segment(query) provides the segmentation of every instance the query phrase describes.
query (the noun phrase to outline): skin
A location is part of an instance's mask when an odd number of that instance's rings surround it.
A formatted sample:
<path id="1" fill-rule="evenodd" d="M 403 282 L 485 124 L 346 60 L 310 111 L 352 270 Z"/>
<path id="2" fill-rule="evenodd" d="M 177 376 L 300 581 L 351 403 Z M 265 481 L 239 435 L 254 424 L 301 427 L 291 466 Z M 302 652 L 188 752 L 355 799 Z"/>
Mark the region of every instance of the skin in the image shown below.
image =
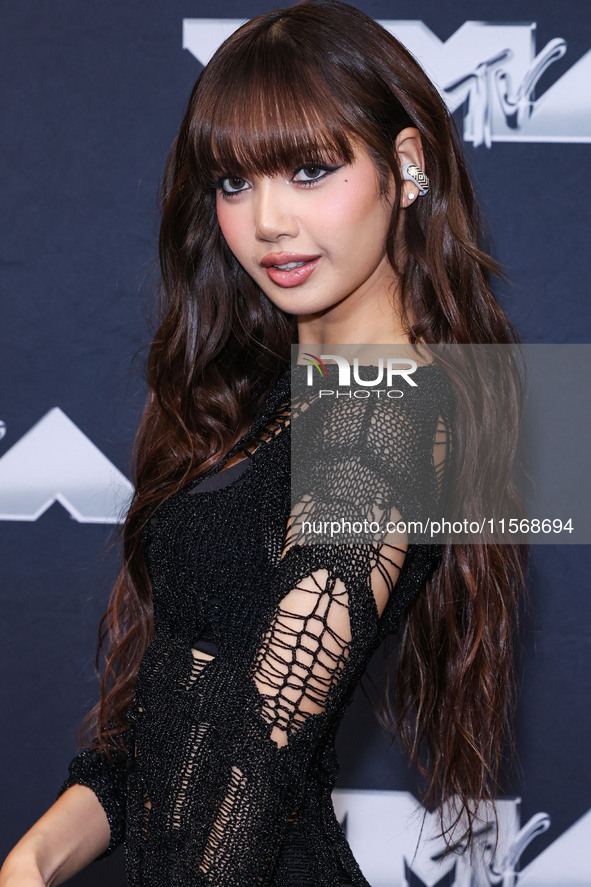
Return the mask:
<path id="1" fill-rule="evenodd" d="M 104 810 L 93 790 L 76 783 L 66 790 L 60 797 L 34 824 L 14 847 L 6 858 L 0 871 L 0 887 L 56 887 L 83 869 L 107 848 L 110 838 L 110 827 Z"/>
<path id="2" fill-rule="evenodd" d="M 274 304 L 289 313 L 297 313 L 299 342 L 308 346 L 336 343 L 407 343 L 408 339 L 400 319 L 400 295 L 398 282 L 386 256 L 386 239 L 395 192 L 393 176 L 385 198 L 380 192 L 377 170 L 365 147 L 357 142 L 354 162 L 331 171 L 319 170 L 321 160 L 288 173 L 236 179 L 230 169 L 217 188 L 216 205 L 219 225 L 228 246 L 242 266 Z M 284 288 L 271 280 L 261 262 L 264 257 L 279 251 L 320 257 L 317 267 L 306 281 L 294 287 Z M 400 165 L 410 161 L 425 169 L 419 130 L 407 126 L 396 138 L 396 149 Z M 404 181 L 401 202 L 403 210 L 420 197 L 414 183 Z"/>

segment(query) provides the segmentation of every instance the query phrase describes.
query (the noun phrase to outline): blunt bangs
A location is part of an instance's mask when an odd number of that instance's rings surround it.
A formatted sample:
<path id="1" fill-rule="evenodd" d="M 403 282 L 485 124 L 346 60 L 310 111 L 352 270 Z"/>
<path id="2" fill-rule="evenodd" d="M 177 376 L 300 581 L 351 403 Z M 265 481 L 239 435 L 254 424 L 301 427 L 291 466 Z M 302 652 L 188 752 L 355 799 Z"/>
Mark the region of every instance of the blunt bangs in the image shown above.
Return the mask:
<path id="1" fill-rule="evenodd" d="M 331 84 L 318 61 L 302 57 L 301 49 L 290 38 L 273 40 L 273 31 L 269 29 L 239 46 L 240 51 L 213 59 L 203 73 L 199 87 L 194 120 L 193 143 L 201 177 L 206 176 L 209 183 L 223 174 L 246 176 L 250 174 L 269 175 L 295 169 L 306 162 L 351 163 L 355 155 L 353 143 L 355 136 L 354 120 L 343 111 L 347 104 L 335 92 L 335 84 Z"/>

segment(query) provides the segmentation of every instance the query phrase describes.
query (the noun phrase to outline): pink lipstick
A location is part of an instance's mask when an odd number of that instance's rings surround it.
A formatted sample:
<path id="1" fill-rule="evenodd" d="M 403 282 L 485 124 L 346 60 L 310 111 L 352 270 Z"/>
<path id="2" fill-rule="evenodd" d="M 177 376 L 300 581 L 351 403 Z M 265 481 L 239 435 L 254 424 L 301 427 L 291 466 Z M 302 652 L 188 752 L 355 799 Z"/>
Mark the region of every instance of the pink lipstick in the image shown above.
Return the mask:
<path id="1" fill-rule="evenodd" d="M 265 269 L 270 279 L 279 286 L 286 287 L 293 287 L 304 283 L 310 276 L 316 267 L 321 257 L 317 255 L 307 255 L 284 252 L 268 254 L 261 260 L 261 264 Z"/>

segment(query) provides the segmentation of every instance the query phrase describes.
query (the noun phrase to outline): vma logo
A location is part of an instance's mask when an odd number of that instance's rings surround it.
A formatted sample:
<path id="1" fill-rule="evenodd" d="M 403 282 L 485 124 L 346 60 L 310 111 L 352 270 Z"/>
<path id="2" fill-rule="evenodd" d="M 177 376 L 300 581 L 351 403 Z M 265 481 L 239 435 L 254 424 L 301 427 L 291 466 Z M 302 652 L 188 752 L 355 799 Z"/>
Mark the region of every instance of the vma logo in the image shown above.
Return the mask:
<path id="1" fill-rule="evenodd" d="M 123 521 L 133 493 L 132 484 L 59 408 L 53 408 L 0 458 L 0 520 L 35 521 L 57 500 L 74 519 L 82 523 L 119 523 Z"/>
<path id="2" fill-rule="evenodd" d="M 575 63 L 540 96 L 536 96 L 536 87 L 544 72 L 567 52 L 565 39 L 553 38 L 537 54 L 535 44 L 536 23 L 498 23 L 467 21 L 445 41 L 440 40 L 422 21 L 388 20 L 379 22 L 415 56 L 437 87 L 451 112 L 464 107 L 464 139 L 477 146 L 483 144 L 490 148 L 493 141 L 587 142 L 591 141 L 591 50 Z M 183 24 L 183 47 L 189 50 L 202 65 L 206 64 L 222 42 L 245 21 L 234 19 L 184 19 Z"/>
<path id="3" fill-rule="evenodd" d="M 491 809 L 484 804 L 479 809 L 480 824 L 477 828 L 473 855 L 467 852 L 467 847 L 458 845 L 453 853 L 445 855 L 437 814 L 425 811 L 411 794 L 398 791 L 354 790 L 335 789 L 332 794 L 335 812 L 366 879 L 375 887 L 576 887 L 590 884 L 589 848 L 591 839 L 591 809 L 575 822 L 526 864 L 521 861 L 524 850 L 551 826 L 550 815 L 541 812 L 534 815 L 521 827 L 520 822 L 520 798 L 500 799 L 497 803 L 498 827 Z"/>

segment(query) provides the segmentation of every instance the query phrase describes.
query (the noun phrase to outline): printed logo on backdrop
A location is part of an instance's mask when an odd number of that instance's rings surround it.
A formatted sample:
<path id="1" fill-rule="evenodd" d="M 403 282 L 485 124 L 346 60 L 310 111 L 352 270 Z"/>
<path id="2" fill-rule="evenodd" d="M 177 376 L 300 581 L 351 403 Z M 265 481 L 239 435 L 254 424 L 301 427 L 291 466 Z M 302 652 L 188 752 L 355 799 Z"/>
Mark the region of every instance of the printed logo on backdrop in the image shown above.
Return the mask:
<path id="1" fill-rule="evenodd" d="M 53 408 L 0 458 L 0 520 L 35 521 L 56 502 L 60 503 L 76 521 L 83 523 L 103 523 L 112 524 L 122 522 L 133 493 L 132 484 L 70 419 L 62 410 Z"/>
<path id="2" fill-rule="evenodd" d="M 375 887 L 572 887 L 589 883 L 589 848 L 591 841 L 591 809 L 524 867 L 519 864 L 524 851 L 538 836 L 551 828 L 550 816 L 539 812 L 520 827 L 520 799 L 504 799 L 497 802 L 498 820 L 498 845 L 495 853 L 497 833 L 494 817 L 483 805 L 480 810 L 481 823 L 477 828 L 476 846 L 471 862 L 468 854 L 443 855 L 444 845 L 438 833 L 439 820 L 436 814 L 427 813 L 410 793 L 397 791 L 354 790 L 337 789 L 332 792 L 335 811 L 365 878 Z"/>
<path id="3" fill-rule="evenodd" d="M 490 148 L 493 142 L 587 142 L 591 141 L 591 93 L 587 85 L 591 82 L 591 49 L 538 97 L 535 96 L 537 85 L 544 72 L 567 52 L 567 41 L 556 36 L 537 52 L 535 42 L 536 23 L 501 23 L 467 21 L 444 42 L 420 20 L 383 20 L 379 23 L 402 42 L 418 60 L 437 87 L 452 113 L 460 107 L 464 107 L 464 139 L 476 146 L 483 144 Z M 206 64 L 222 42 L 245 21 L 236 19 L 184 19 L 183 24 L 183 48 L 188 49 L 202 65 Z"/>

